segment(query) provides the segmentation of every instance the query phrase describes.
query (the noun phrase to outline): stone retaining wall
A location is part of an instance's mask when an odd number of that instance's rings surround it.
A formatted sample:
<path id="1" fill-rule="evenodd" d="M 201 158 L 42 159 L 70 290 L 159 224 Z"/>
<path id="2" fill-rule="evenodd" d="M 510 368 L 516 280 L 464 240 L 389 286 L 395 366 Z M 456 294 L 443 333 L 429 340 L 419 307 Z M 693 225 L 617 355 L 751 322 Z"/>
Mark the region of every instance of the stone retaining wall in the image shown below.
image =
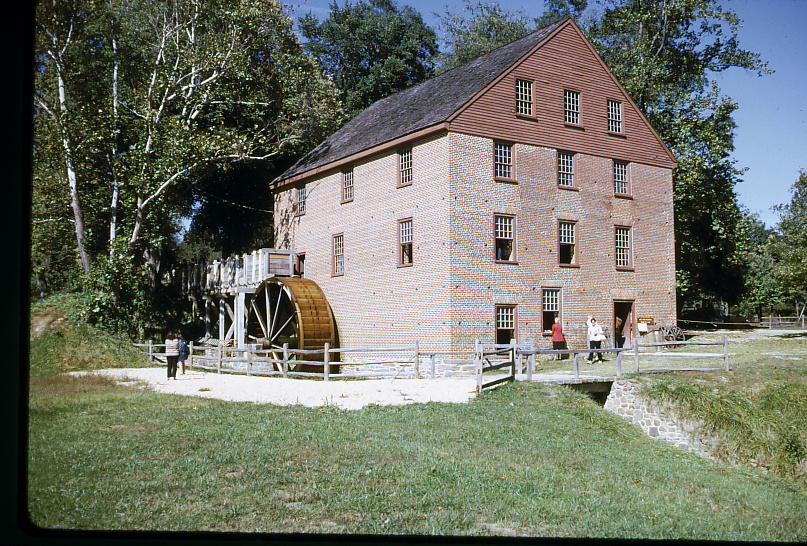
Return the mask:
<path id="1" fill-rule="evenodd" d="M 625 380 L 614 381 L 604 407 L 607 411 L 616 414 L 642 429 L 648 436 L 666 441 L 681 449 L 694 452 L 712 459 L 711 453 L 718 443 L 715 439 L 705 438 L 698 433 L 700 423 L 678 418 L 672 408 L 653 402 L 639 395 L 639 385 Z"/>

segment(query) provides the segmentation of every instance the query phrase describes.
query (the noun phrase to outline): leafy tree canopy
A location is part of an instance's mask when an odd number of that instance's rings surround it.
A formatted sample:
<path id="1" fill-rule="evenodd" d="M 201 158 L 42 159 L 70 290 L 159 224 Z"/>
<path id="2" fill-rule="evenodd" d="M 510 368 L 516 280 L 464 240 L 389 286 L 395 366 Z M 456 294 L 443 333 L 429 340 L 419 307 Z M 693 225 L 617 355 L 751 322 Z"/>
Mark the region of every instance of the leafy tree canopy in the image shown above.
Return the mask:
<path id="1" fill-rule="evenodd" d="M 339 90 L 349 118 L 374 102 L 426 79 L 433 74 L 433 59 L 437 52 L 437 40 L 435 32 L 424 22 L 419 12 L 408 6 L 401 8 L 391 0 L 362 0 L 352 3 L 348 0 L 342 7 L 334 0 L 330 5 L 330 13 L 322 23 L 311 13 L 300 19 L 300 29 L 306 41 L 305 48 L 317 58 Z"/>

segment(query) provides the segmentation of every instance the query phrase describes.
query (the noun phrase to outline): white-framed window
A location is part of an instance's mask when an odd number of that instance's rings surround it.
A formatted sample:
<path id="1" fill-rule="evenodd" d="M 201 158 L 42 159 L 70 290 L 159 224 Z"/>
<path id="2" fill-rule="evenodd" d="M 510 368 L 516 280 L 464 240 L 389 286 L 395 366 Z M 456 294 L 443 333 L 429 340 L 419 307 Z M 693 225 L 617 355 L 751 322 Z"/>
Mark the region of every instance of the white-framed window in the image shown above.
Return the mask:
<path id="1" fill-rule="evenodd" d="M 580 92 L 569 90 L 564 90 L 564 119 L 565 123 L 580 125 Z"/>
<path id="2" fill-rule="evenodd" d="M 613 165 L 614 191 L 617 195 L 629 195 L 628 172 L 628 163 L 621 161 L 614 160 Z"/>
<path id="3" fill-rule="evenodd" d="M 338 234 L 332 236 L 332 276 L 344 275 L 344 241 L 343 234 Z"/>
<path id="4" fill-rule="evenodd" d="M 562 152 L 558 151 L 558 185 L 565 187 L 574 187 L 575 183 L 574 176 L 574 154 L 570 152 Z"/>
<path id="5" fill-rule="evenodd" d="M 627 226 L 615 226 L 615 250 L 616 266 L 621 267 L 628 268 L 632 267 L 631 236 L 631 228 Z"/>
<path id="6" fill-rule="evenodd" d="M 561 317 L 561 295 L 560 297 L 561 290 L 558 288 L 542 288 L 542 329 L 544 333 L 551 333 L 551 328 L 555 317 Z"/>
<path id="7" fill-rule="evenodd" d="M 532 116 L 533 108 L 532 109 L 533 82 L 528 80 L 516 80 L 516 113 L 521 115 Z"/>
<path id="8" fill-rule="evenodd" d="M 614 100 L 608 100 L 608 132 L 621 133 L 623 129 L 622 126 L 622 103 Z"/>
<path id="9" fill-rule="evenodd" d="M 513 179 L 512 158 L 512 145 L 507 143 L 495 142 L 494 145 L 494 173 L 496 178 L 509 179 Z"/>
<path id="10" fill-rule="evenodd" d="M 306 198 L 307 194 L 305 185 L 304 185 L 297 188 L 297 205 L 296 214 L 301 215 L 305 214 L 306 210 Z"/>
<path id="11" fill-rule="evenodd" d="M 342 172 L 342 202 L 348 202 L 353 200 L 354 196 L 354 172 L 353 167 Z"/>
<path id="12" fill-rule="evenodd" d="M 496 305 L 495 309 L 496 317 L 496 344 L 509 344 L 511 340 L 516 338 L 516 305 Z"/>
<path id="13" fill-rule="evenodd" d="M 576 265 L 576 223 L 572 221 L 559 221 L 559 242 L 558 246 L 559 254 L 559 263 L 563 265 Z"/>
<path id="14" fill-rule="evenodd" d="M 494 219 L 495 231 L 494 235 L 495 239 L 495 259 L 498 261 L 506 261 L 511 262 L 516 260 L 515 251 L 515 217 L 508 215 L 494 215 Z"/>
<path id="15" fill-rule="evenodd" d="M 412 218 L 398 221 L 399 247 L 399 266 L 407 266 L 413 264 L 413 239 Z"/>
<path id="16" fill-rule="evenodd" d="M 413 180 L 413 172 L 412 147 L 404 150 L 399 151 L 399 186 L 403 186 L 411 184 Z"/>

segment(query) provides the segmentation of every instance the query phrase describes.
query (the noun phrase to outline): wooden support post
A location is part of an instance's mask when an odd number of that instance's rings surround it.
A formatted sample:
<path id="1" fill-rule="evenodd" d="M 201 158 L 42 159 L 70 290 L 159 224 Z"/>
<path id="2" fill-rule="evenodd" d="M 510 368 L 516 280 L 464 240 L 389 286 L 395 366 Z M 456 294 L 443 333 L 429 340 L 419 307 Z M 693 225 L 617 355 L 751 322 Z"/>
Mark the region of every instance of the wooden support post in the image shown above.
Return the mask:
<path id="1" fill-rule="evenodd" d="M 151 339 L 149 339 L 148 342 L 148 353 L 149 363 L 153 362 L 153 346 L 152 348 L 153 343 Z"/>
<path id="2" fill-rule="evenodd" d="M 516 361 L 517 345 L 515 339 L 511 339 L 510 343 L 511 371 L 511 377 L 515 378 L 517 370 Z"/>
<path id="3" fill-rule="evenodd" d="M 223 354 L 223 348 L 222 343 L 220 340 L 218 347 L 217 369 L 217 373 L 221 373 L 222 362 Z"/>
<path id="4" fill-rule="evenodd" d="M 282 373 L 283 377 L 288 377 L 288 359 L 289 361 L 288 354 L 288 343 L 283 343 L 283 354 L 282 369 Z"/>
<path id="5" fill-rule="evenodd" d="M 640 370 L 640 365 L 639 346 L 638 339 L 634 339 L 634 357 L 636 369 L 637 374 Z"/>
<path id="6" fill-rule="evenodd" d="M 414 377 L 416 380 L 419 376 L 419 357 L 420 359 L 419 343 L 417 339 L 415 342 L 414 369 Z"/>
<path id="7" fill-rule="evenodd" d="M 527 379 L 528 381 L 532 381 L 532 377 L 534 370 L 535 358 L 535 354 L 533 353 L 528 356 L 527 363 Z"/>
<path id="8" fill-rule="evenodd" d="M 617 354 L 616 370 L 617 376 L 617 377 L 621 377 L 622 375 L 622 357 L 623 351 L 620 350 Z"/>
<path id="9" fill-rule="evenodd" d="M 226 311 L 225 307 L 226 303 L 223 297 L 219 299 L 219 318 L 218 322 L 219 332 L 219 341 L 223 341 L 226 335 L 225 323 Z"/>
<path id="10" fill-rule="evenodd" d="M 723 353 L 724 367 L 725 371 L 730 371 L 730 366 L 728 350 L 728 343 L 727 336 L 723 334 L 722 338 L 723 346 Z"/>
<path id="11" fill-rule="evenodd" d="M 435 354 L 431 354 L 430 357 L 430 366 L 431 378 L 434 379 L 436 378 L 436 361 Z"/>
<path id="12" fill-rule="evenodd" d="M 574 367 L 575 379 L 579 379 L 580 378 L 579 357 L 579 353 L 575 352 L 574 355 Z"/>
<path id="13" fill-rule="evenodd" d="M 192 370 L 193 366 L 193 356 L 194 347 L 193 342 L 192 340 L 189 344 L 189 349 L 188 362 L 189 370 Z"/>
<path id="14" fill-rule="evenodd" d="M 329 381 L 330 369 L 330 354 L 329 352 L 330 348 L 330 344 L 326 342 L 324 345 L 324 377 L 323 376 L 324 381 Z"/>
<path id="15" fill-rule="evenodd" d="M 483 377 L 482 376 L 482 360 L 480 357 L 478 352 L 474 352 L 474 364 L 476 372 L 477 384 L 477 394 L 481 394 L 482 388 Z"/>
<path id="16" fill-rule="evenodd" d="M 245 348 L 246 364 L 246 372 L 247 376 L 251 376 L 252 360 L 252 352 L 251 348 Z"/>

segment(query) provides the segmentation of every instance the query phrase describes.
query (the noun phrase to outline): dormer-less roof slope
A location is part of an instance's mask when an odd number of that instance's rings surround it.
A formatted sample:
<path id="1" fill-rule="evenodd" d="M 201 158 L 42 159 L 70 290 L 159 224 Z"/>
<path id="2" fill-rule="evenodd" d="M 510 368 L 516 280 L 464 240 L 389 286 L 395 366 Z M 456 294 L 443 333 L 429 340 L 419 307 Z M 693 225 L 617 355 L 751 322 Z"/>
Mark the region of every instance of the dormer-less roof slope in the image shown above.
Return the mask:
<path id="1" fill-rule="evenodd" d="M 273 184 L 292 178 L 379 145 L 444 122 L 477 94 L 531 50 L 540 44 L 557 28 L 563 24 L 563 20 L 495 50 L 474 60 L 398 93 L 377 101 L 368 107 L 274 180 Z"/>

